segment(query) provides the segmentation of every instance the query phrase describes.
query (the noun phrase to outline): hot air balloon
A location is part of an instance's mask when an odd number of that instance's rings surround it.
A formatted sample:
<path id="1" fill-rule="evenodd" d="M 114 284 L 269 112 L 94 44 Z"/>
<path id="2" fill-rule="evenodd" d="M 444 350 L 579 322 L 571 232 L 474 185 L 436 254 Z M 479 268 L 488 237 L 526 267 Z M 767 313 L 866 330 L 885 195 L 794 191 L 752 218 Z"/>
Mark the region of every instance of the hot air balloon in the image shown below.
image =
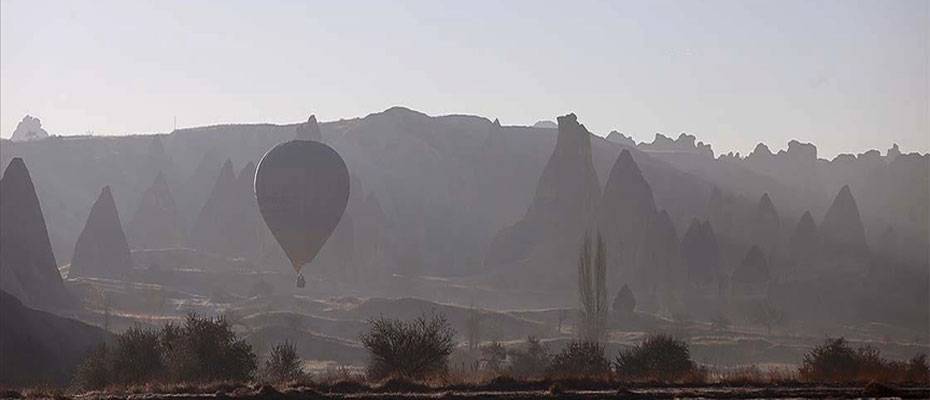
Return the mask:
<path id="1" fill-rule="evenodd" d="M 303 266 L 313 260 L 335 228 L 344 213 L 349 195 L 349 175 L 345 162 L 335 150 L 325 144 L 310 140 L 294 140 L 277 145 L 265 154 L 257 167 L 254 184 L 260 212 L 269 229 L 290 260 L 297 274 L 297 287 L 303 287 L 305 282 L 301 271 Z"/>

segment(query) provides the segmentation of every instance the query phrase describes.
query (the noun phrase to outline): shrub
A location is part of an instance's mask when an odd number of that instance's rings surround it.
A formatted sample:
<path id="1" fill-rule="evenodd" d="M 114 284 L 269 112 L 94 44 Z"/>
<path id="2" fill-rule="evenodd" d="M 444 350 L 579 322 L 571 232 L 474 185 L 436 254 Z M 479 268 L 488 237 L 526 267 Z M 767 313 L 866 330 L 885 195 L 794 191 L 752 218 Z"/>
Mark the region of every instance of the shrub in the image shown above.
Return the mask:
<path id="1" fill-rule="evenodd" d="M 127 330 L 116 338 L 116 343 L 111 353 L 112 372 L 114 383 L 124 385 L 144 383 L 156 380 L 164 370 L 164 366 L 160 349 L 160 335 L 157 330 L 132 327 Z"/>
<path id="2" fill-rule="evenodd" d="M 838 382 L 842 383 L 875 381 L 894 382 L 926 383 L 930 382 L 930 371 L 927 366 L 926 355 L 919 354 L 907 362 L 890 361 L 883 358 L 875 347 L 866 346 L 854 350 L 843 337 L 836 339 L 829 339 L 823 344 L 814 348 L 804 356 L 799 373 L 802 379 L 809 381 L 824 382 Z"/>
<path id="3" fill-rule="evenodd" d="M 165 383 L 205 383 L 224 380 L 235 381 L 244 381 L 250 378 L 256 367 L 255 356 L 248 344 L 238 338 L 224 319 L 200 318 L 193 314 L 188 316 L 183 325 L 167 324 L 160 331 L 131 328 L 116 337 L 113 345 L 98 347 L 86 357 L 77 370 L 74 379 L 76 385 L 81 389 L 92 390 L 112 385 L 128 385 L 158 382 Z"/>
<path id="4" fill-rule="evenodd" d="M 369 330 L 361 336 L 360 340 L 369 352 L 370 359 L 368 369 L 370 378 L 378 380 L 388 377 L 398 377 L 412 379 L 422 379 L 446 373 L 448 360 L 455 346 L 454 338 L 455 332 L 450 326 L 445 317 L 440 315 L 434 315 L 429 318 L 422 316 L 412 321 L 406 321 L 382 318 L 371 320 Z"/>
<path id="5" fill-rule="evenodd" d="M 560 377 L 591 377 L 610 373 L 610 366 L 609 362 L 604 355 L 604 348 L 600 343 L 588 341 L 573 341 L 564 349 L 553 358 L 548 371 L 549 375 Z"/>
<path id="6" fill-rule="evenodd" d="M 526 351 L 516 350 L 511 351 L 510 355 L 512 360 L 511 369 L 511 374 L 517 377 L 523 378 L 540 376 L 544 374 L 549 367 L 551 360 L 551 356 L 548 350 L 537 338 L 530 336 L 527 338 Z"/>
<path id="7" fill-rule="evenodd" d="M 497 373 L 501 371 L 504 363 L 507 357 L 507 351 L 500 343 L 495 341 L 481 348 L 481 360 L 486 370 Z"/>
<path id="8" fill-rule="evenodd" d="M 628 351 L 621 351 L 615 362 L 616 371 L 622 378 L 631 379 L 639 379 L 665 381 L 676 381 L 685 377 L 695 369 L 695 365 L 691 359 L 688 346 L 685 342 L 666 335 L 653 335 L 645 338 L 643 342 Z"/>
<path id="9" fill-rule="evenodd" d="M 799 372 L 803 379 L 815 381 L 846 382 L 853 381 L 858 372 L 858 358 L 855 351 L 843 337 L 836 339 L 829 339 L 823 344 L 814 348 L 804 356 Z"/>
<path id="10" fill-rule="evenodd" d="M 91 351 L 78 366 L 75 372 L 74 380 L 77 387 L 86 390 L 98 390 L 113 384 L 111 376 L 109 350 L 107 344 L 101 344 Z"/>
<path id="11" fill-rule="evenodd" d="M 177 382 L 207 382 L 224 380 L 241 381 L 250 379 L 256 368 L 256 357 L 249 344 L 235 335 L 225 318 L 201 318 L 191 313 L 185 320 L 184 325 L 179 327 L 169 324 L 165 327 L 162 338 L 169 378 Z"/>
<path id="12" fill-rule="evenodd" d="M 292 381 L 298 379 L 304 375 L 304 373 L 300 357 L 297 355 L 296 348 L 291 342 L 285 342 L 273 346 L 269 357 L 265 363 L 263 372 L 266 379 L 276 383 Z"/>

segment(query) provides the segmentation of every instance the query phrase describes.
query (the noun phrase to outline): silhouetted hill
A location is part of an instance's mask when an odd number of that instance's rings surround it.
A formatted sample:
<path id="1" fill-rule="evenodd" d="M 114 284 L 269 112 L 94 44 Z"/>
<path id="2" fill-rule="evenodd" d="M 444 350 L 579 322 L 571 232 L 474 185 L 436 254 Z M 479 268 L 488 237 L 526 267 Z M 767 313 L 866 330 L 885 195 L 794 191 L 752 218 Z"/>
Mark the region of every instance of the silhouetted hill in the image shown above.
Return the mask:
<path id="1" fill-rule="evenodd" d="M 0 384 L 5 386 L 32 385 L 47 383 L 61 385 L 69 383 L 74 370 L 89 350 L 109 339 L 110 334 L 103 330 L 78 321 L 27 308 L 18 299 L 0 289 Z"/>

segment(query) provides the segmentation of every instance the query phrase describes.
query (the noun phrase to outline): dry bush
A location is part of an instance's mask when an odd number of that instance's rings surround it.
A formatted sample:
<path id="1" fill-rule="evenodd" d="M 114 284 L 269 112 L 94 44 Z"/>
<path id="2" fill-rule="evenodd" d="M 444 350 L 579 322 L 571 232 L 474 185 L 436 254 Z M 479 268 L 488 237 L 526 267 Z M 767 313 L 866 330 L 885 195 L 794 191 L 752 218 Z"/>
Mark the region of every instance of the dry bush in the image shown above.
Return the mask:
<path id="1" fill-rule="evenodd" d="M 513 376 L 524 379 L 529 378 L 542 377 L 549 368 L 552 361 L 552 357 L 546 347 L 536 338 L 531 336 L 527 338 L 526 350 L 511 350 L 510 355 L 512 361 L 510 371 Z"/>
<path id="2" fill-rule="evenodd" d="M 74 377 L 75 387 L 84 390 L 97 390 L 109 387 L 125 388 L 144 385 L 186 383 L 201 384 L 226 380 L 237 381 L 248 381 L 256 368 L 255 356 L 248 344 L 236 336 L 224 319 L 203 318 L 190 314 L 182 325 L 168 324 L 158 331 L 132 328 L 119 335 L 112 345 L 102 345 L 90 353 L 79 366 Z"/>
<path id="3" fill-rule="evenodd" d="M 874 347 L 868 346 L 853 349 L 843 337 L 836 339 L 829 339 L 823 344 L 814 348 L 805 355 L 799 371 L 800 376 L 803 380 L 813 382 L 850 383 L 880 382 L 911 383 L 925 384 L 930 383 L 930 376 L 925 355 L 920 354 L 906 362 L 885 360 Z"/>
<path id="4" fill-rule="evenodd" d="M 558 378 L 599 378 L 610 375 L 610 364 L 604 355 L 604 347 L 600 343 L 585 341 L 573 341 L 561 352 L 554 356 L 549 367 L 548 375 Z"/>
<path id="5" fill-rule="evenodd" d="M 621 379 L 634 380 L 659 381 L 669 382 L 680 381 L 694 371 L 696 367 L 695 363 L 691 360 L 688 346 L 685 342 L 666 335 L 650 335 L 640 344 L 627 351 L 621 351 L 615 362 L 615 369 Z"/>
<path id="6" fill-rule="evenodd" d="M 361 336 L 360 340 L 369 352 L 370 357 L 368 369 L 369 379 L 380 380 L 393 377 L 421 380 L 445 374 L 448 368 L 448 359 L 455 346 L 454 338 L 455 333 L 444 316 L 434 315 L 429 318 L 422 316 L 410 321 L 381 318 L 372 320 L 368 331 Z"/>
<path id="7" fill-rule="evenodd" d="M 273 346 L 268 358 L 265 363 L 262 373 L 263 377 L 269 381 L 275 383 L 281 383 L 298 380 L 304 376 L 303 366 L 300 358 L 297 354 L 295 346 L 289 342 L 284 342 Z"/>

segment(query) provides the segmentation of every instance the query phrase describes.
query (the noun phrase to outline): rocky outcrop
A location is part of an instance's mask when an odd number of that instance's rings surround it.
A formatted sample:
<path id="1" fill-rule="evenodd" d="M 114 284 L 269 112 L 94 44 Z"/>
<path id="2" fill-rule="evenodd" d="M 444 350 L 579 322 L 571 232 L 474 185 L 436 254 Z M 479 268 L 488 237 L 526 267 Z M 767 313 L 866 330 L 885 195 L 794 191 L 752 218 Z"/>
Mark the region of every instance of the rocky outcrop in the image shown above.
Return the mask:
<path id="1" fill-rule="evenodd" d="M 674 140 L 661 134 L 657 133 L 652 143 L 641 143 L 638 148 L 646 152 L 683 153 L 695 154 L 710 158 L 714 158 L 714 154 L 711 145 L 700 142 L 696 142 L 696 136 L 690 135 L 684 133 L 680 134 L 678 138 Z"/>
<path id="2" fill-rule="evenodd" d="M 558 129 L 558 124 L 550 120 L 540 120 L 542 121 L 537 121 L 533 126 L 534 128 L 551 129 Z"/>
<path id="3" fill-rule="evenodd" d="M 311 115 L 306 122 L 298 125 L 296 129 L 296 138 L 302 140 L 310 140 L 322 142 L 322 134 L 316 119 L 315 115 Z"/>
<path id="4" fill-rule="evenodd" d="M 608 141 L 625 146 L 631 147 L 635 147 L 636 145 L 634 141 L 631 137 L 625 135 L 615 130 L 609 133 L 606 138 Z"/>
<path id="5" fill-rule="evenodd" d="M 824 245 L 830 251 L 853 255 L 864 255 L 868 253 L 864 229 L 857 204 L 848 185 L 842 187 L 827 212 L 821 225 L 821 232 Z"/>
<path id="6" fill-rule="evenodd" d="M 129 242 L 134 249 L 160 249 L 181 247 L 185 242 L 185 234 L 178 213 L 176 204 L 164 174 L 159 172 L 151 186 L 143 193 L 140 203 L 128 226 L 127 232 Z"/>
<path id="7" fill-rule="evenodd" d="M 106 331 L 75 320 L 58 316 L 26 307 L 20 300 L 4 291 L 0 290 L 0 372 L 0 385 L 7 387 L 53 384 L 62 385 L 70 383 L 75 369 L 93 347 L 103 343 L 111 337 Z"/>
<path id="8" fill-rule="evenodd" d="M 0 251 L 0 288 L 32 307 L 51 310 L 73 307 L 75 303 L 73 298 L 64 285 L 53 254 L 45 221 L 32 180 L 23 160 L 17 157 L 12 159 L 0 180 Z"/>
<path id="9" fill-rule="evenodd" d="M 50 135 L 41 127 L 41 122 L 38 118 L 27 115 L 18 123 L 10 139 L 15 142 L 29 141 L 43 139 Z"/>
<path id="10" fill-rule="evenodd" d="M 734 270 L 731 282 L 735 284 L 762 285 L 768 283 L 770 279 L 770 275 L 766 258 L 762 250 L 757 246 L 752 246 L 745 256 L 740 265 Z"/>
<path id="11" fill-rule="evenodd" d="M 69 276 L 120 278 L 124 277 L 133 267 L 129 247 L 125 236 L 111 191 L 109 186 L 105 186 L 92 207 L 84 228 L 78 237 L 72 259 Z"/>
<path id="12" fill-rule="evenodd" d="M 561 279 L 573 270 L 572 265 L 582 233 L 589 224 L 601 197 L 600 185 L 594 168 L 591 153 L 591 135 L 583 125 L 579 124 L 574 114 L 558 117 L 559 125 L 556 145 L 539 178 L 534 197 L 523 219 L 499 232 L 492 241 L 484 263 L 494 269 L 501 266 L 521 264 L 537 273 L 558 272 Z M 547 275 L 551 279 L 555 275 Z"/>
<path id="13" fill-rule="evenodd" d="M 687 273 L 691 283 L 699 286 L 706 287 L 717 283 L 721 269 L 721 257 L 719 245 L 713 229 L 708 221 L 701 222 L 693 218 L 688 229 L 682 239 L 681 246 L 681 253 L 683 261 L 687 269 Z"/>

